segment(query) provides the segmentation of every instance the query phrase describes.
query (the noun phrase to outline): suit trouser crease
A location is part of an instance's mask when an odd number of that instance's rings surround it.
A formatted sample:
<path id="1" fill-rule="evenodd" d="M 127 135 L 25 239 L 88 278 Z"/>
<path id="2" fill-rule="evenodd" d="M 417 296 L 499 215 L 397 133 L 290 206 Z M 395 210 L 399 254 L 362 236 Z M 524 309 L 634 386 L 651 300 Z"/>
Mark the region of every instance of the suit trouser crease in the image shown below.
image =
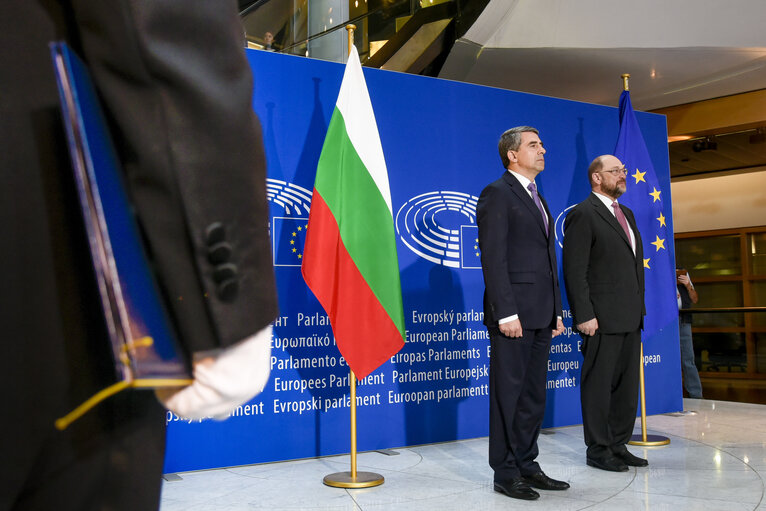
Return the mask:
<path id="1" fill-rule="evenodd" d="M 610 452 L 623 452 L 634 428 L 638 399 L 638 390 L 640 365 L 640 331 L 621 334 L 597 334 L 587 338 L 582 374 L 581 389 L 581 401 L 585 442 L 588 447 L 587 452 L 588 457 L 602 457 Z"/>
<path id="2" fill-rule="evenodd" d="M 502 481 L 539 472 L 540 468 L 535 459 L 539 453 L 537 442 L 545 410 L 547 364 L 552 330 L 548 329 L 524 330 L 521 339 L 511 339 L 494 330 L 490 332 L 491 347 L 490 368 L 490 421 L 489 462 L 495 473 L 495 480 Z"/>

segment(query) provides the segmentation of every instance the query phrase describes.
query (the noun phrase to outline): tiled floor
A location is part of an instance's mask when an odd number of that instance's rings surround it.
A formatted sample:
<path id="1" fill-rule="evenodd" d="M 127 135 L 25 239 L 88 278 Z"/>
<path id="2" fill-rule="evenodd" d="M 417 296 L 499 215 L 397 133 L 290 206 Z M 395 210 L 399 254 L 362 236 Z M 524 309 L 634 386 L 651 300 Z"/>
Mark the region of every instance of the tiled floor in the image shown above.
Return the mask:
<path id="1" fill-rule="evenodd" d="M 699 411 L 694 415 L 673 414 L 648 417 L 648 432 L 667 436 L 672 440 L 669 446 L 650 448 L 630 447 L 634 453 L 647 458 L 651 465 L 621 473 L 604 472 L 585 465 L 581 426 L 545 430 L 540 437 L 540 464 L 549 476 L 568 481 L 572 488 L 563 492 L 541 491 L 541 499 L 531 502 L 511 499 L 493 491 L 491 471 L 486 463 L 487 438 L 397 449 L 398 455 L 388 455 L 376 452 L 362 453 L 358 456 L 359 470 L 377 472 L 385 477 L 385 483 L 379 487 L 355 490 L 331 488 L 322 484 L 322 478 L 329 473 L 349 470 L 348 455 L 180 474 L 181 481 L 164 482 L 161 511 L 194 510 L 302 509 L 319 510 L 479 510 L 483 509 L 590 510 L 766 510 L 764 479 L 766 475 L 766 406 L 716 401 L 685 399 L 685 409 Z"/>

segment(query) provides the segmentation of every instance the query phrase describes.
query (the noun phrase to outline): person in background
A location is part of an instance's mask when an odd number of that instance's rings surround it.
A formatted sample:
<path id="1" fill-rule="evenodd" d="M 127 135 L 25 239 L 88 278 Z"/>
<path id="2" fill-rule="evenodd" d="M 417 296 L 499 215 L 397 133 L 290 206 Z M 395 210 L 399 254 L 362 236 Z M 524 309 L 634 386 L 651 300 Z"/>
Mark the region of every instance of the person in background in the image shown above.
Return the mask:
<path id="1" fill-rule="evenodd" d="M 681 309 L 688 309 L 698 302 L 698 295 L 692 283 L 687 270 L 683 269 L 676 269 L 677 281 L 677 301 L 679 309 L 679 329 L 682 375 L 683 375 L 683 385 L 690 398 L 702 399 L 702 387 L 695 361 L 691 326 L 693 314 L 681 312 Z"/>
<path id="2" fill-rule="evenodd" d="M 272 33 L 268 31 L 264 34 L 264 45 L 263 49 L 267 51 L 276 51 L 273 47 L 274 37 Z"/>

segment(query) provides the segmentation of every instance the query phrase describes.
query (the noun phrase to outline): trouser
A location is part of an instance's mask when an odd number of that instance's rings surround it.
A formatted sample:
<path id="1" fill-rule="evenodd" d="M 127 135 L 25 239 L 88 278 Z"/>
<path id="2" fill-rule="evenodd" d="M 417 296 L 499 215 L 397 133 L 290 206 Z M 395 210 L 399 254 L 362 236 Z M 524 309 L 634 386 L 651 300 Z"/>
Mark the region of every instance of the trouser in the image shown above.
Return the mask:
<path id="1" fill-rule="evenodd" d="M 581 400 L 584 434 L 588 457 L 597 458 L 605 456 L 612 452 L 622 452 L 630 439 L 634 427 L 637 407 L 640 364 L 640 329 L 633 332 L 616 334 L 603 334 L 596 332 L 595 336 L 585 337 L 582 348 L 584 355 L 581 380 Z"/>
<path id="2" fill-rule="evenodd" d="M 539 472 L 540 468 L 535 460 L 539 452 L 537 442 L 545 410 L 547 367 L 551 337 L 551 328 L 533 330 L 524 329 L 521 338 L 514 339 L 504 336 L 496 329 L 490 329 L 491 354 L 490 359 L 490 414 L 489 437 L 489 463 L 494 471 L 494 479 L 501 482 Z"/>

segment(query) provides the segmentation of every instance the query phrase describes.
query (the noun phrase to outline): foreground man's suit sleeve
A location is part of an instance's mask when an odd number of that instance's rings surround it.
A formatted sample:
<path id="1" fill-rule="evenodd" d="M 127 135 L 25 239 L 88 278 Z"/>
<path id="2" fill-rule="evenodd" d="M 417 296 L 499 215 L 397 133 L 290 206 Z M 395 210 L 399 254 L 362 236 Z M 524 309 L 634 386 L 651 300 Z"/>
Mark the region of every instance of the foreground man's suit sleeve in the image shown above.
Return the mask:
<path id="1" fill-rule="evenodd" d="M 252 77 L 241 47 L 242 33 L 234 1 L 55 1 L 5 0 L 0 5 L 0 217 L 4 222 L 0 270 L 0 318 L 8 347 L 0 358 L 0 399 L 4 406 L 4 440 L 0 468 L 0 510 L 151 510 L 159 506 L 165 439 L 165 412 L 150 391 L 125 391 L 109 398 L 64 431 L 54 430 L 54 421 L 114 381 L 114 368 L 70 165 L 48 43 L 65 39 L 86 60 L 111 122 L 133 202 L 184 349 L 189 352 L 227 347 L 255 333 L 272 320 L 276 312 L 273 272 L 268 250 L 264 162 L 259 126 L 251 110 Z"/>
<path id="2" fill-rule="evenodd" d="M 85 58 L 113 122 L 132 197 L 163 289 L 170 304 L 182 340 L 189 351 L 206 350 L 238 342 L 271 322 L 276 315 L 275 288 L 268 239 L 265 164 L 259 123 L 252 111 L 252 74 L 241 49 L 241 24 L 222 3 L 205 1 L 177 3 L 150 1 L 92 2 L 88 0 L 73 2 Z"/>

